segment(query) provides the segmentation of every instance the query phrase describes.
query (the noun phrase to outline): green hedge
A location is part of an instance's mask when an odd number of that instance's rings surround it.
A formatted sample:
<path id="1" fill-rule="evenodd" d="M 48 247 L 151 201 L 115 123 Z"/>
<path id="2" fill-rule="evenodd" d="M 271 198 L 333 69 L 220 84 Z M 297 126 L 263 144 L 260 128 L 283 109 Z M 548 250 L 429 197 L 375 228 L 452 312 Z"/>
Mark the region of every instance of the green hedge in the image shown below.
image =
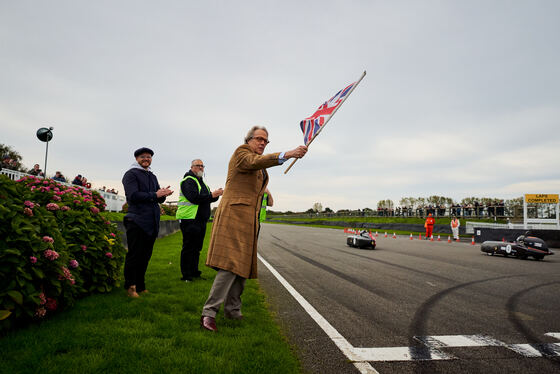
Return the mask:
<path id="1" fill-rule="evenodd" d="M 0 332 L 36 320 L 41 320 L 56 312 L 72 305 L 76 299 L 94 292 L 107 292 L 118 286 L 125 255 L 125 251 L 116 227 L 99 214 L 106 207 L 103 199 L 97 192 L 62 185 L 52 180 L 46 180 L 35 177 L 25 177 L 15 182 L 0 174 Z"/>

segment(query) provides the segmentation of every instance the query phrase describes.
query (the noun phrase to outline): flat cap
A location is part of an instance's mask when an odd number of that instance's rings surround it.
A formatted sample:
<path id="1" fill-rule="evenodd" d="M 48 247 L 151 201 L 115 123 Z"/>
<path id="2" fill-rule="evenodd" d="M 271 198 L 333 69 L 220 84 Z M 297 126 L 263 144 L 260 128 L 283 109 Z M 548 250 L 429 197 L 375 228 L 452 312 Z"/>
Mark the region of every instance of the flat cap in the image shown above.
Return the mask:
<path id="1" fill-rule="evenodd" d="M 154 152 L 150 149 L 146 147 L 143 147 L 138 149 L 134 152 L 134 156 L 135 158 L 144 153 L 149 153 L 152 157 L 154 154 Z"/>

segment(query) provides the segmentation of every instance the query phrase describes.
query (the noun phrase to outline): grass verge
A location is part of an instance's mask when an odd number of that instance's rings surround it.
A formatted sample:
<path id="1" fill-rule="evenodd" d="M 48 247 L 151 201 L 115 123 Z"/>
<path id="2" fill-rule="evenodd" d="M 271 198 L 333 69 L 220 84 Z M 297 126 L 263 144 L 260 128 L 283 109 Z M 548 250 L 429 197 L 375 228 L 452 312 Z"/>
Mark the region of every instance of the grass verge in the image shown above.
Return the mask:
<path id="1" fill-rule="evenodd" d="M 0 373 L 132 373 L 300 373 L 301 366 L 267 309 L 265 297 L 256 280 L 248 280 L 243 297 L 244 321 L 224 320 L 223 311 L 217 317 L 218 333 L 203 331 L 199 326 L 200 314 L 216 272 L 203 265 L 206 256 L 209 234 L 208 230 L 201 258 L 201 269 L 205 280 L 186 283 L 180 280 L 179 256 L 182 238 L 180 232 L 157 240 L 146 276 L 146 283 L 150 292 L 137 299 L 128 298 L 124 290 L 119 289 L 107 294 L 93 295 L 78 301 L 75 307 L 41 323 L 10 333 L 0 338 Z"/>

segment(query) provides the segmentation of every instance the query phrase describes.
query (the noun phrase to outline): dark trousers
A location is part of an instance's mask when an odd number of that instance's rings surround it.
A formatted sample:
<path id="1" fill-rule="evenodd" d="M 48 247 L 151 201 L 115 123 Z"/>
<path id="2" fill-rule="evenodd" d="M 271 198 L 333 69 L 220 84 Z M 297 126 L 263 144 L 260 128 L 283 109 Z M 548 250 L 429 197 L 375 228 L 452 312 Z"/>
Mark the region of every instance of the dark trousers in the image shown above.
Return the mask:
<path id="1" fill-rule="evenodd" d="M 180 226 L 182 232 L 183 240 L 180 262 L 182 277 L 185 279 L 191 279 L 200 276 L 201 273 L 198 268 L 200 253 L 203 245 L 206 229 L 206 222 L 199 222 L 195 220 L 189 220 L 181 219 Z"/>
<path id="2" fill-rule="evenodd" d="M 137 293 L 146 290 L 145 281 L 145 274 L 152 254 L 153 248 L 157 235 L 148 235 L 135 223 L 131 220 L 124 219 L 124 223 L 126 230 L 128 249 L 125 260 L 124 271 L 124 275 L 125 279 L 124 288 L 127 289 L 135 284 Z"/>

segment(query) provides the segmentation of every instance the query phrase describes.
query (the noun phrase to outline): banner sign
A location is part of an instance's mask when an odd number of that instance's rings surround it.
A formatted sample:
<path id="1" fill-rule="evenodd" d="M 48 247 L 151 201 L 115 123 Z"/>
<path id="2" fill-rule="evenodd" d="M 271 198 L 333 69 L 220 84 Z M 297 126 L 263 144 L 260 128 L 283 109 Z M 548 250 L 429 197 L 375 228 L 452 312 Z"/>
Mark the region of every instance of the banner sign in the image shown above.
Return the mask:
<path id="1" fill-rule="evenodd" d="M 558 204 L 559 202 L 559 194 L 525 194 L 525 202 L 528 203 L 537 203 Z"/>

